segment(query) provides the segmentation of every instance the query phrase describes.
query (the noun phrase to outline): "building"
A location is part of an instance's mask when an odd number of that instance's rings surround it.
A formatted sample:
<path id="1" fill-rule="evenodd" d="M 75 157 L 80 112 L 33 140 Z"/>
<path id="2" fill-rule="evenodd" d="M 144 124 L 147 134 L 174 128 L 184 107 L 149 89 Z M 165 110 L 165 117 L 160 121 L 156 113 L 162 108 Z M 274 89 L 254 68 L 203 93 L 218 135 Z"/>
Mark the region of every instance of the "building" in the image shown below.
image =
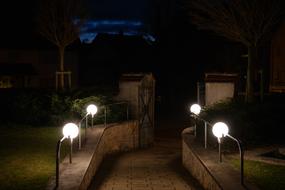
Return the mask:
<path id="1" fill-rule="evenodd" d="M 56 48 L 47 50 L 43 49 L 20 49 L 2 48 L 0 51 L 0 88 L 55 88 L 55 81 L 56 71 L 58 67 L 58 53 Z M 72 75 L 72 87 L 76 87 L 78 82 L 77 64 L 78 60 L 77 51 L 66 51 L 65 56 L 65 71 L 71 71 Z"/>
<path id="2" fill-rule="evenodd" d="M 270 83 L 269 90 L 272 92 L 285 92 L 285 35 L 284 37 L 285 31 L 285 25 L 283 24 L 278 30 L 275 34 L 272 40 L 271 47 L 271 60 L 270 79 Z"/>

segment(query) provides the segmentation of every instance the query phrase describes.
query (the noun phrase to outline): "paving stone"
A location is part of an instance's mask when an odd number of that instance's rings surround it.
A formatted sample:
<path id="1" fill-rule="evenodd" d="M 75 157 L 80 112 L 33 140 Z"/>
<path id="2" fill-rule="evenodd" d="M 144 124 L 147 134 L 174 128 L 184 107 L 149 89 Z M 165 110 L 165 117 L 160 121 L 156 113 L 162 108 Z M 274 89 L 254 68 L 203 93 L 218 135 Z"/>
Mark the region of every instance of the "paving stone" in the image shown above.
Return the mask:
<path id="1" fill-rule="evenodd" d="M 191 175 L 183 169 L 181 161 L 181 152 L 180 143 L 174 146 L 171 141 L 171 146 L 167 146 L 169 142 L 159 142 L 161 143 L 156 143 L 154 147 L 133 152 L 125 153 L 114 156 L 113 155 L 105 159 L 94 179 L 100 179 L 101 181 L 93 182 L 89 188 L 89 190 L 189 190 L 202 189 Z M 174 150 L 169 151 L 169 147 Z"/>

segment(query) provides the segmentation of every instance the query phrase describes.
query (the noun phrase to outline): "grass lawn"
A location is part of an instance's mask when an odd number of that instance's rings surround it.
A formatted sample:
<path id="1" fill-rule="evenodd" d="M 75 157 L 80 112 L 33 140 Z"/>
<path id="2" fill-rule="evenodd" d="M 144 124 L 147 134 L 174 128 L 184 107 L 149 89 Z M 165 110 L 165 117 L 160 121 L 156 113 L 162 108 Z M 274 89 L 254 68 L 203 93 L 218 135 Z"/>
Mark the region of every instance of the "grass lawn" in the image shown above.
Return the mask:
<path id="1" fill-rule="evenodd" d="M 48 181 L 49 177 L 55 175 L 55 160 L 56 144 L 58 140 L 62 135 L 61 132 L 61 128 L 51 127 L 37 127 L 37 128 L 26 126 L 1 126 L 0 141 L 0 189 L 19 189 L 23 190 L 28 189 L 44 189 Z M 63 146 L 62 155 L 66 153 L 68 149 L 66 141 Z"/>
<path id="2" fill-rule="evenodd" d="M 256 161 L 251 161 L 245 160 L 244 165 L 245 177 L 247 178 L 254 183 L 262 190 L 284 190 L 285 188 L 285 166 L 274 165 Z M 238 169 L 239 169 L 239 160 L 233 159 L 235 160 L 232 160 L 233 165 Z"/>

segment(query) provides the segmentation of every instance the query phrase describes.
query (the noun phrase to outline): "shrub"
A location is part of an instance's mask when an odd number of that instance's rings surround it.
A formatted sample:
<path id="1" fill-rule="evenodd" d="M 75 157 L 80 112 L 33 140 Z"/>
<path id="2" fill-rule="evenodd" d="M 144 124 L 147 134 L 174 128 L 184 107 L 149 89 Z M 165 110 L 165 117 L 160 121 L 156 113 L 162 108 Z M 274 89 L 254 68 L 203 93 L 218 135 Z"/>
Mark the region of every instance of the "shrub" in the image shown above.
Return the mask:
<path id="1" fill-rule="evenodd" d="M 61 125 L 67 121 L 72 121 L 76 122 L 86 115 L 86 108 L 88 104 L 92 103 L 98 106 L 98 112 L 94 120 L 94 124 L 99 123 L 103 123 L 105 119 L 104 111 L 105 109 L 105 105 L 113 104 L 112 97 L 109 89 L 108 92 L 108 96 L 104 95 L 98 95 L 94 96 L 93 90 L 84 90 L 82 91 L 78 90 L 70 92 L 63 92 L 59 93 L 54 91 L 41 90 L 9 90 L 0 93 L 0 106 L 3 111 L 0 117 L 1 121 L 21 123 L 21 124 L 38 125 Z M 107 122 L 116 122 L 126 118 L 127 117 L 122 118 L 125 112 L 124 105 L 114 105 L 106 107 L 107 115 Z"/>
<path id="2" fill-rule="evenodd" d="M 99 108 L 107 103 L 107 98 L 103 96 L 89 96 L 89 97 L 77 99 L 73 100 L 72 103 L 71 110 L 75 113 L 82 117 L 84 117 L 86 114 L 86 109 L 89 104 L 93 104 L 97 106 Z M 99 109 L 98 110 L 99 112 Z"/>
<path id="3" fill-rule="evenodd" d="M 91 96 L 85 98 L 77 99 L 73 100 L 71 109 L 73 113 L 82 118 L 86 115 L 86 109 L 89 104 L 95 104 L 98 108 L 98 112 L 96 113 L 96 117 L 94 117 L 93 122 L 94 120 L 94 124 L 99 123 L 104 123 L 105 121 L 105 108 L 106 110 L 106 114 L 107 118 L 106 119 L 108 123 L 121 121 L 127 117 L 124 117 L 126 112 L 126 106 L 121 104 L 117 104 L 112 101 L 110 97 L 102 96 Z"/>
<path id="4" fill-rule="evenodd" d="M 204 118 L 214 124 L 217 121 L 222 121 L 226 122 L 229 126 L 231 134 L 239 138 L 246 143 L 254 144 L 267 143 L 274 143 L 282 141 L 283 126 L 280 124 L 284 124 L 284 118 L 283 114 L 285 110 L 284 103 L 284 98 L 273 96 L 262 103 L 258 102 L 249 104 L 242 102 L 244 101 L 237 100 L 222 102 L 205 108 L 201 115 Z"/>
<path id="5" fill-rule="evenodd" d="M 9 119 L 15 122 L 19 122 L 21 123 L 28 124 L 32 123 L 35 125 L 40 125 L 47 122 L 50 118 L 48 113 L 49 113 L 48 103 L 47 96 L 39 93 L 33 92 L 20 92 L 13 96 L 10 96 L 8 102 L 7 101 L 8 106 L 8 110 Z"/>
<path id="6" fill-rule="evenodd" d="M 60 125 L 64 123 L 66 121 L 70 121 L 74 120 L 74 117 L 70 111 L 72 103 L 72 100 L 69 94 L 60 93 L 52 92 L 49 97 L 50 103 L 50 113 L 49 111 L 50 117 L 50 123 L 53 125 Z"/>

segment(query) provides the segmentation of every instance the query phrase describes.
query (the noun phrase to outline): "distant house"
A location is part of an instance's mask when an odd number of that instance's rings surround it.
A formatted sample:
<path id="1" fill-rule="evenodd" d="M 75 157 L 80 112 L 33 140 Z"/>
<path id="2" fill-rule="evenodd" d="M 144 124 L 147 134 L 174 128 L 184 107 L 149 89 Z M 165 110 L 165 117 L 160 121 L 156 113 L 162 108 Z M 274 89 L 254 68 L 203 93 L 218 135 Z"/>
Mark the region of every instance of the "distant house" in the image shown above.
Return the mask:
<path id="1" fill-rule="evenodd" d="M 125 35 L 120 33 L 116 34 L 102 33 L 97 33 L 91 44 L 82 43 L 78 40 L 65 50 L 65 71 L 71 72 L 71 83 L 72 88 L 80 86 L 91 86 L 99 84 L 111 84 L 118 80 L 118 76 L 123 72 L 143 72 L 151 70 L 152 64 L 152 43 L 142 35 Z M 19 38 L 13 43 L 6 42 L 0 37 L 0 52 L 0 88 L 55 88 L 56 80 L 56 73 L 58 70 L 58 52 L 56 47 L 41 37 L 35 37 Z"/>
<path id="2" fill-rule="evenodd" d="M 2 48 L 0 51 L 0 88 L 55 88 L 55 74 L 58 67 L 58 54 L 56 49 L 52 50 L 34 49 L 20 49 Z M 77 86 L 78 75 L 77 72 L 77 67 L 78 57 L 76 52 L 72 51 L 66 51 L 65 58 L 65 70 L 72 72 L 72 85 L 73 87 Z"/>
<path id="3" fill-rule="evenodd" d="M 271 47 L 271 60 L 270 89 L 271 92 L 285 92 L 285 34 L 285 25 L 283 24 L 280 28 L 275 34 L 272 40 Z"/>

